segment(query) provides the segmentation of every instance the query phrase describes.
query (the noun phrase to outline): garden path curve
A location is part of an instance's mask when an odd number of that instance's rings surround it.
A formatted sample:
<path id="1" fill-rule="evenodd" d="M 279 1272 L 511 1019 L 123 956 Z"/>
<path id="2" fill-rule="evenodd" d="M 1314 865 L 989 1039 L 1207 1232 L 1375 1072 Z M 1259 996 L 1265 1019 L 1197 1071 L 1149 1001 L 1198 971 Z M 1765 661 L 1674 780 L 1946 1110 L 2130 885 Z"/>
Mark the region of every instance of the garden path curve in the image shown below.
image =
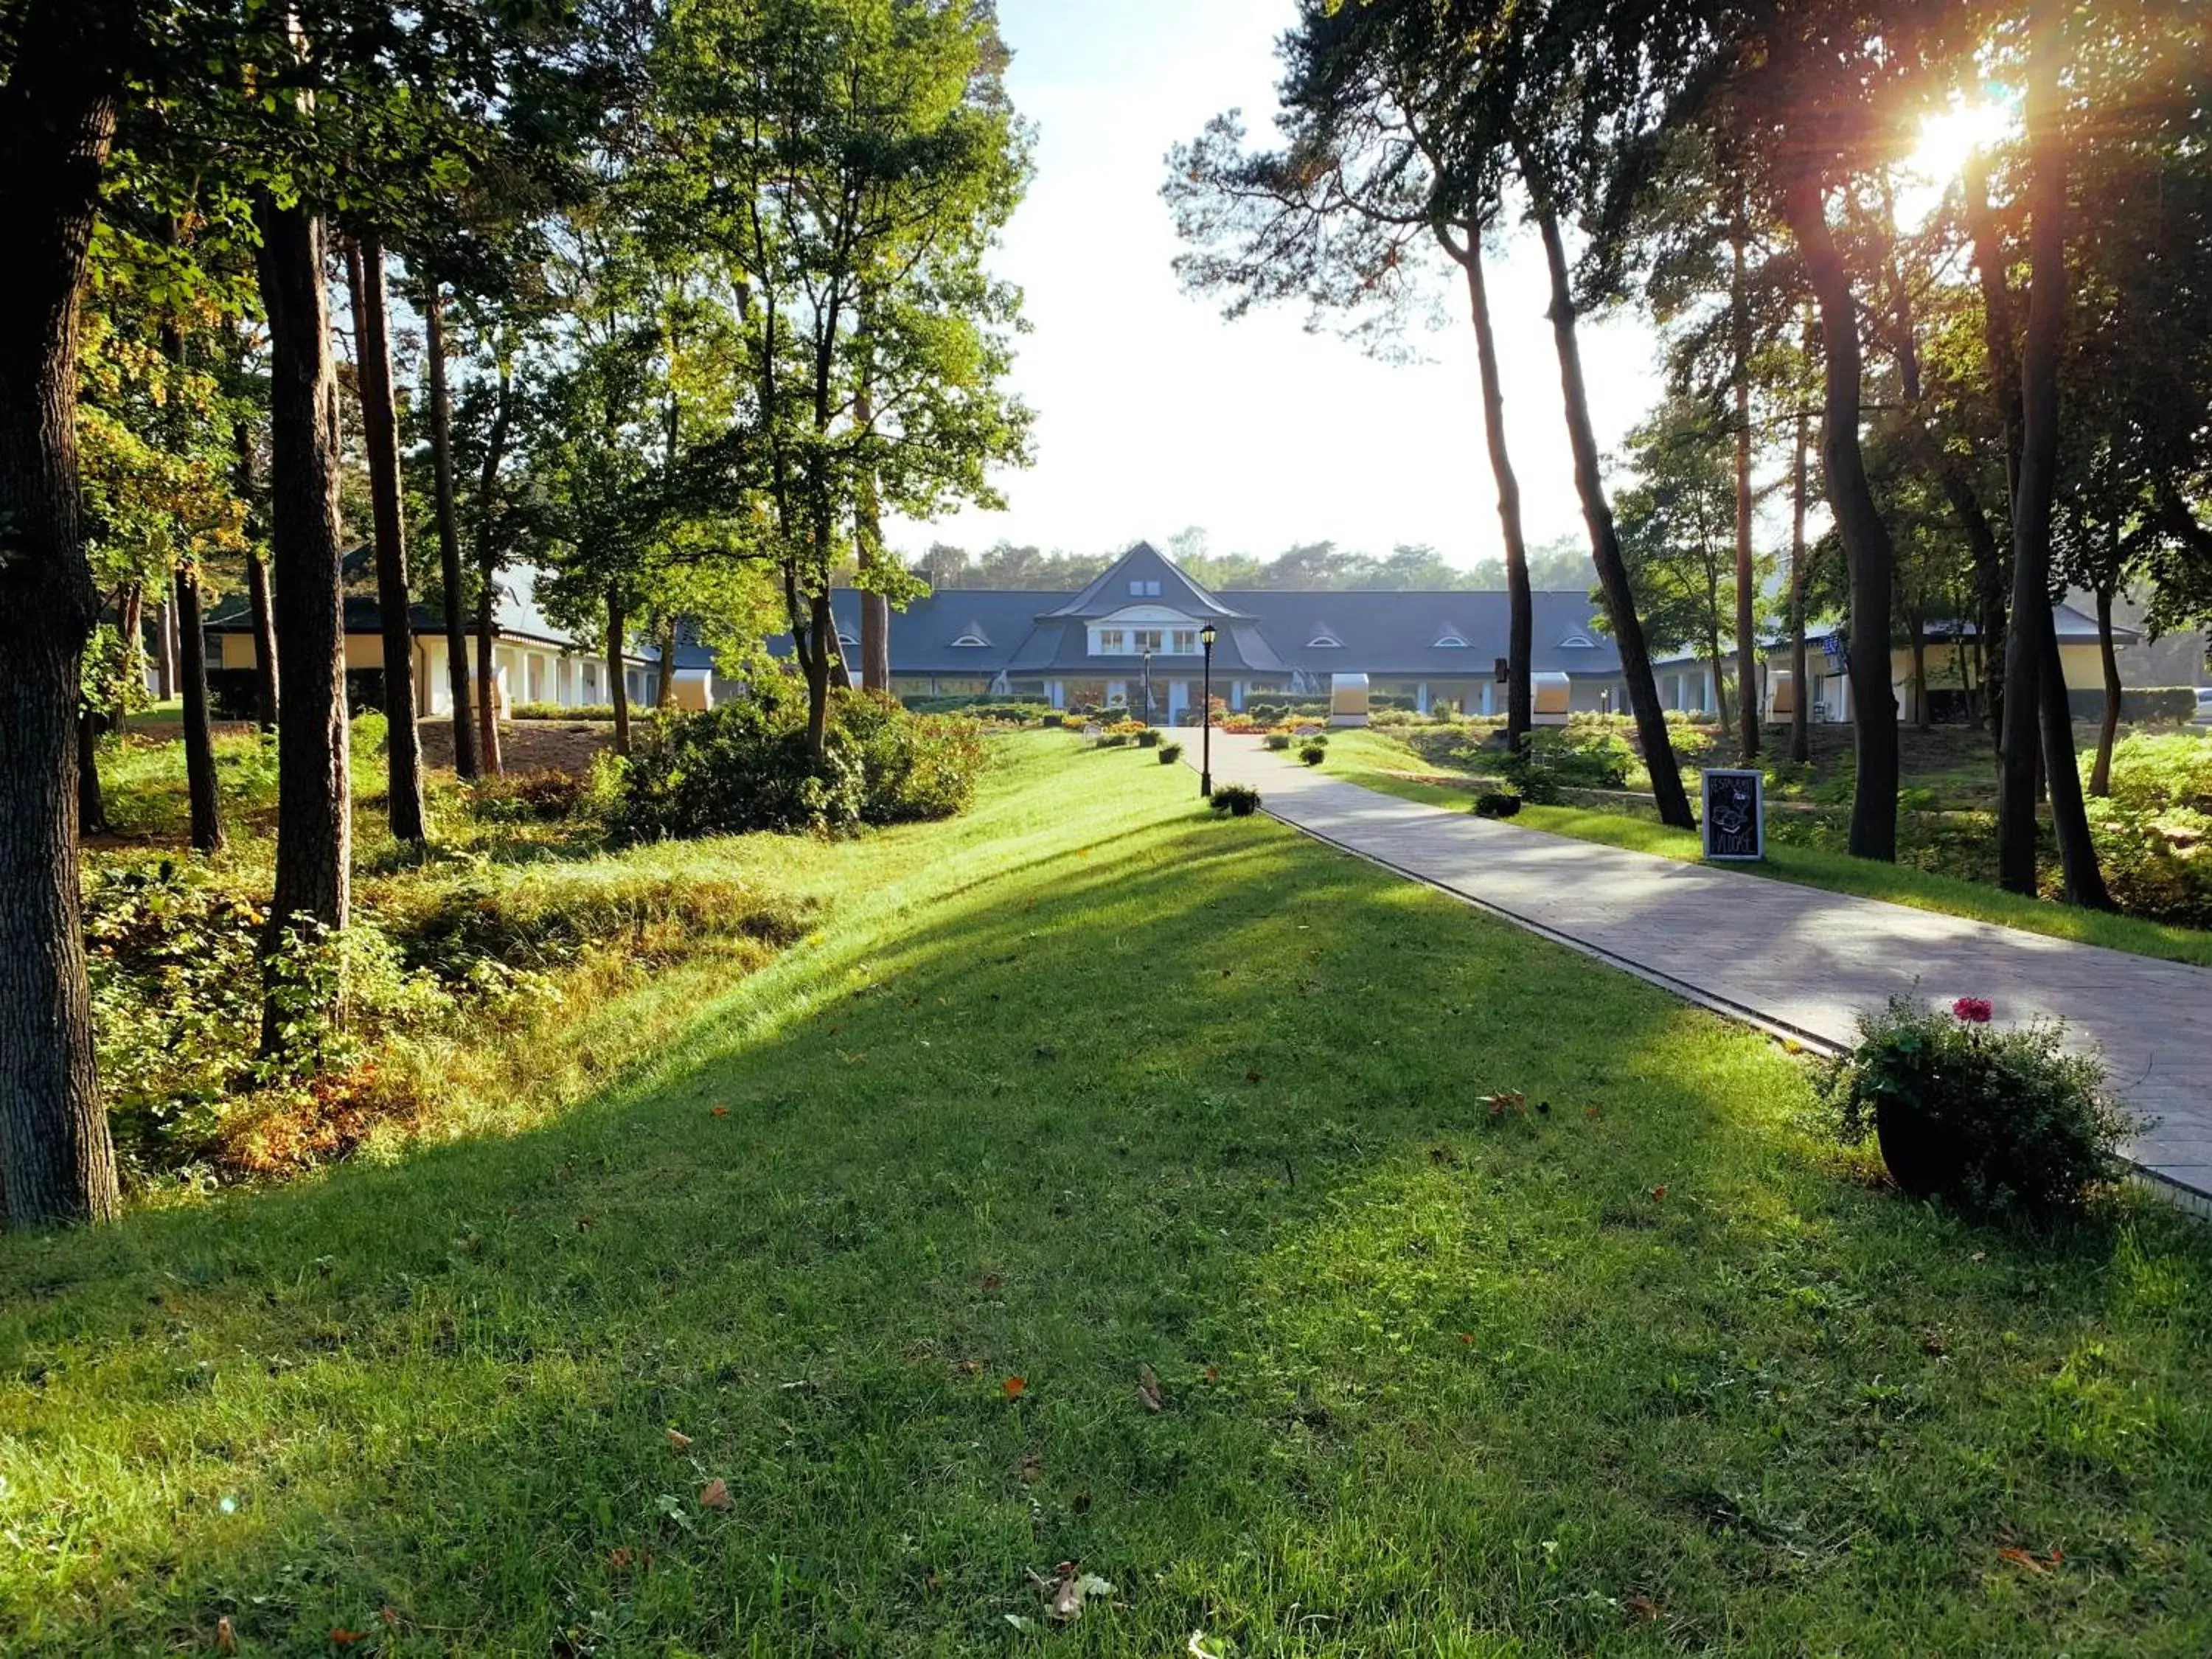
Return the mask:
<path id="1" fill-rule="evenodd" d="M 2158 1121 L 2131 1149 L 2136 1162 L 2191 1208 L 2212 1214 L 2212 970 L 2147 958 L 1953 916 L 1559 836 L 1379 793 L 1265 750 L 1256 738 L 1214 733 L 1214 778 L 1257 787 L 1269 814 L 1323 841 L 1432 885 L 1719 1012 L 1826 1052 L 1850 1042 L 1856 1014 L 1914 989 L 1933 1000 L 1969 994 L 1992 1000 L 2002 1018 L 2062 1018 L 2073 1042 L 2102 1051 L 2116 1091 Z"/>

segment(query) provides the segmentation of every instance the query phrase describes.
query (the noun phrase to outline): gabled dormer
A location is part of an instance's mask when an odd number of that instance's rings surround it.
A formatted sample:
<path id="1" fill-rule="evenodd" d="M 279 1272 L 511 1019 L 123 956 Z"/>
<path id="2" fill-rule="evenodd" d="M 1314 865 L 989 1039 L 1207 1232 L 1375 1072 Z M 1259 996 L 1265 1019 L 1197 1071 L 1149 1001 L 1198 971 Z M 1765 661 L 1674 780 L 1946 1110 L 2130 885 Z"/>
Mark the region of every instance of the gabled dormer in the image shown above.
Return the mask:
<path id="1" fill-rule="evenodd" d="M 1193 619 L 1194 627 L 1211 619 L 1218 623 L 1239 616 L 1147 543 L 1139 543 L 1121 556 L 1108 570 L 1066 603 L 1040 615 L 1039 621 L 1076 619 L 1089 622 L 1144 606 L 1157 607 L 1165 614 Z"/>

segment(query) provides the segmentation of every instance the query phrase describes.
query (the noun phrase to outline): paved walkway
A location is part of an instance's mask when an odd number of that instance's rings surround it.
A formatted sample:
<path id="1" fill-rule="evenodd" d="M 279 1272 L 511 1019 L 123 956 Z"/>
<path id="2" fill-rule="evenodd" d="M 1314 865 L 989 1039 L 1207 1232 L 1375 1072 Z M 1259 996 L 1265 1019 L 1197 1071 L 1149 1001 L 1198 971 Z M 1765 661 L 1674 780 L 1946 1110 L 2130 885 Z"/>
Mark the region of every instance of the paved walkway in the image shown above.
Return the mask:
<path id="1" fill-rule="evenodd" d="M 1914 990 L 1936 1001 L 1968 994 L 1992 1000 L 2004 1021 L 2043 1015 L 2063 1018 L 2074 1039 L 2104 1053 L 2116 1091 L 2160 1121 L 2132 1150 L 2147 1170 L 2212 1204 L 2212 970 L 2141 957 L 1926 911 L 1577 841 L 1378 793 L 1262 749 L 1257 738 L 1214 734 L 1215 781 L 1249 783 L 1262 792 L 1265 811 L 1314 836 L 1438 887 L 1723 1012 L 1826 1050 L 1851 1041 L 1856 1013 Z"/>

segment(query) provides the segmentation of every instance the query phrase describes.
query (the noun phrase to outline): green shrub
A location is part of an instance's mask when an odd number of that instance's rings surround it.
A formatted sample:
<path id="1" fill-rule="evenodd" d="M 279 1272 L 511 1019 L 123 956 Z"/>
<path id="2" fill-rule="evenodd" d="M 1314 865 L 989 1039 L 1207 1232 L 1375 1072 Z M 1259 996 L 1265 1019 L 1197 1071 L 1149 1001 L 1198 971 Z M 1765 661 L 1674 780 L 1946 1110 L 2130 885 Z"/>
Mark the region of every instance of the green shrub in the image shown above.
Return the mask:
<path id="1" fill-rule="evenodd" d="M 633 758 L 612 827 L 625 839 L 640 840 L 767 831 L 829 831 L 951 816 L 968 805 L 986 752 L 974 722 L 951 717 L 915 715 L 888 698 L 866 693 L 833 692 L 826 753 L 817 760 L 808 750 L 804 701 L 763 686 L 761 696 L 674 722 L 664 742 Z"/>
<path id="2" fill-rule="evenodd" d="M 2197 709 L 2197 693 L 2193 686 L 2148 688 L 2129 687 L 2122 691 L 2121 718 L 2130 723 L 2179 725 L 2191 721 Z M 2076 721 L 2101 720 L 2105 711 L 2105 694 L 2101 689 L 2076 688 L 2069 690 L 2070 714 Z"/>
<path id="3" fill-rule="evenodd" d="M 615 718 L 612 703 L 568 706 L 543 701 L 511 705 L 507 718 L 520 721 L 611 721 Z M 649 723 L 658 719 L 658 711 L 650 704 L 631 702 L 628 712 L 633 723 Z"/>
<path id="4" fill-rule="evenodd" d="M 1216 787 L 1208 800 L 1211 809 L 1215 811 L 1241 817 L 1252 815 L 1261 805 L 1261 793 L 1250 786 L 1231 783 Z"/>
<path id="5" fill-rule="evenodd" d="M 557 822 L 579 815 L 591 793 L 591 779 L 586 775 L 550 769 L 543 772 L 506 774 L 484 776 L 468 787 L 471 810 L 478 819 L 491 823 Z"/>
<path id="6" fill-rule="evenodd" d="M 1100 735 L 1097 740 L 1098 747 L 1108 748 L 1125 746 L 1130 742 L 1130 733 L 1109 731 Z"/>
<path id="7" fill-rule="evenodd" d="M 1522 799 L 1543 804 L 1557 801 L 1565 788 L 1614 790 L 1626 788 L 1635 757 L 1624 738 L 1607 725 L 1588 720 L 1560 727 L 1540 727 L 1530 732 L 1522 753 L 1504 756 L 1499 769 Z"/>
<path id="8" fill-rule="evenodd" d="M 1137 745 L 1143 748 L 1155 748 L 1160 745 L 1164 734 L 1156 728 L 1144 728 L 1134 734 Z"/>
<path id="9" fill-rule="evenodd" d="M 1163 765 L 1171 764 L 1178 761 L 1185 751 L 1183 744 L 1177 742 L 1168 742 L 1159 745 L 1158 750 L 1158 760 Z"/>
<path id="10" fill-rule="evenodd" d="M 2045 1022 L 2007 1030 L 1990 1030 L 1989 1003 L 1963 997 L 1946 1013 L 1900 996 L 1879 1014 L 1863 1016 L 1857 1045 L 1826 1070 L 1820 1085 L 1847 1142 L 1876 1136 L 1886 1164 L 1900 1188 L 1917 1197 L 1941 1197 L 1973 1212 L 2042 1218 L 2079 1208 L 2094 1191 L 2124 1170 L 2118 1150 L 2136 1126 L 2104 1092 L 2102 1068 L 2095 1060 L 2063 1052 L 2061 1027 Z"/>
<path id="11" fill-rule="evenodd" d="M 1512 793 L 1485 790 L 1476 795 L 1473 809 L 1476 815 L 1487 818 L 1506 818 L 1517 815 L 1522 804 L 1520 797 Z"/>
<path id="12" fill-rule="evenodd" d="M 1298 753 L 1300 759 L 1310 767 L 1318 766 L 1326 759 L 1328 751 L 1324 744 L 1316 741 L 1308 741 L 1300 747 Z"/>
<path id="13" fill-rule="evenodd" d="M 1290 733 L 1278 732 L 1270 732 L 1262 738 L 1265 748 L 1270 750 L 1285 752 L 1290 749 L 1292 740 Z"/>

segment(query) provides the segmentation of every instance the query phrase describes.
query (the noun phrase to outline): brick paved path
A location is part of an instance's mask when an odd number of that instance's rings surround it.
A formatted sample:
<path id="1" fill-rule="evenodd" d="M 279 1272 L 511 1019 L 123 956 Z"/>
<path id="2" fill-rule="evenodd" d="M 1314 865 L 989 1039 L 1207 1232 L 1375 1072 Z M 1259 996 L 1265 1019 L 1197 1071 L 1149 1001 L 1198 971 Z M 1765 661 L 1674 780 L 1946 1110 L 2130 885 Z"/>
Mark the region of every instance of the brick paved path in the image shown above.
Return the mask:
<path id="1" fill-rule="evenodd" d="M 2212 1203 L 2212 970 L 2162 962 L 1935 913 L 1545 834 L 1372 792 L 1264 750 L 1255 738 L 1214 734 L 1215 781 L 1246 782 L 1261 790 L 1265 811 L 1312 835 L 1438 887 L 1729 1014 L 1826 1049 L 1850 1042 L 1856 1013 L 1914 988 L 1934 1001 L 1969 994 L 1991 999 L 2003 1020 L 2046 1015 L 2064 1018 L 2072 1041 L 2103 1052 L 2116 1092 L 2160 1120 L 2132 1150 L 2150 1173 Z"/>

